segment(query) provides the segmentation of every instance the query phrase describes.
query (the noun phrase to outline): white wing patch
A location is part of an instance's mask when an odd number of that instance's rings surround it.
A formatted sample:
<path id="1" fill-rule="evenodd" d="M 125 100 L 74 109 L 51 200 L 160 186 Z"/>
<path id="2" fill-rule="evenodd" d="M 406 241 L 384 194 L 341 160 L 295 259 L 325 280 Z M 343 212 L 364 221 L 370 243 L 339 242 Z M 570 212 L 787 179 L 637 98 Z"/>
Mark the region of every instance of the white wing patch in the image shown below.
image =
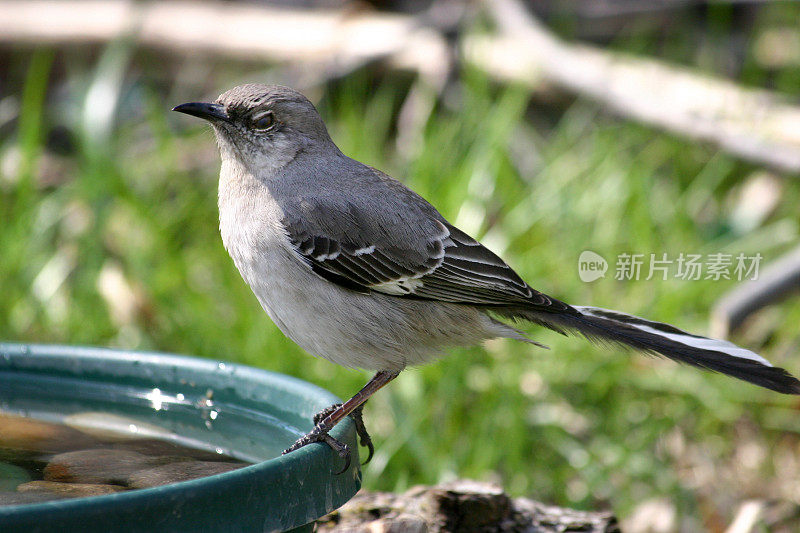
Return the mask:
<path id="1" fill-rule="evenodd" d="M 327 254 L 312 255 L 313 258 L 317 261 L 333 260 L 334 259 L 340 255 L 340 251 L 335 251 L 335 252 Z"/>
<path id="2" fill-rule="evenodd" d="M 424 285 L 421 280 L 413 278 L 403 278 L 392 281 L 369 286 L 370 289 L 392 295 L 406 295 L 411 294 Z"/>
<path id="3" fill-rule="evenodd" d="M 445 247 L 456 245 L 450 239 L 450 232 L 444 224 L 437 222 L 442 232 L 430 241 L 437 250 L 430 258 L 436 260 L 437 264 L 433 267 L 415 276 L 407 276 L 381 283 L 369 285 L 370 289 L 390 295 L 401 296 L 412 294 L 425 285 L 420 278 L 430 273 L 441 265 L 441 260 L 445 257 Z M 353 252 L 353 256 L 357 256 L 374 253 L 376 248 L 373 244 L 359 249 Z"/>
<path id="4" fill-rule="evenodd" d="M 366 254 L 370 254 L 374 252 L 375 248 L 374 244 L 369 246 L 360 248 L 354 251 L 353 254 L 354 256 L 358 256 Z"/>

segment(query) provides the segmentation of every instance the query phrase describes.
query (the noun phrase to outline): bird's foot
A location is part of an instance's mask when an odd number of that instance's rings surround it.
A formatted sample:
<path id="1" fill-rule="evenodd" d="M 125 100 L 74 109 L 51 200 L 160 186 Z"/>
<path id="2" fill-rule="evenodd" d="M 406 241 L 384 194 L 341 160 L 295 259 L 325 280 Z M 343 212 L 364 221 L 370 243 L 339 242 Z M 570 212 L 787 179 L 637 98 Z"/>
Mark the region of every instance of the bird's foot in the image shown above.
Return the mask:
<path id="1" fill-rule="evenodd" d="M 369 449 L 368 461 L 373 457 L 374 447 L 362 419 L 361 412 L 363 405 L 371 395 L 398 376 L 400 371 L 387 371 L 383 370 L 376 373 L 364 387 L 345 403 L 335 405 L 318 414 L 314 419 L 315 425 L 312 431 L 300 438 L 290 447 L 283 452 L 285 454 L 289 453 L 314 442 L 324 442 L 346 460 L 345 468 L 339 473 L 346 471 L 350 465 L 350 450 L 346 445 L 329 436 L 328 432 L 345 416 L 351 416 L 355 423 L 360 442 Z"/>
<path id="2" fill-rule="evenodd" d="M 340 456 L 345 461 L 345 465 L 340 471 L 336 473 L 338 475 L 344 472 L 350 467 L 351 461 L 351 455 L 349 447 L 345 444 L 330 436 L 327 432 L 329 429 L 325 430 L 320 428 L 318 424 L 313 430 L 299 439 L 291 446 L 281 453 L 284 455 L 297 450 L 309 444 L 316 442 L 322 442 L 326 444 Z"/>
<path id="3" fill-rule="evenodd" d="M 344 460 L 344 466 L 336 475 L 341 474 L 350 467 L 350 447 L 346 444 L 335 439 L 326 432 L 318 431 L 319 426 L 316 427 L 295 441 L 296 442 L 284 450 L 282 455 L 292 452 L 314 442 L 324 442 Z"/>
<path id="4" fill-rule="evenodd" d="M 351 463 L 350 447 L 327 434 L 332 428 L 323 423 L 327 417 L 341 407 L 341 404 L 335 404 L 316 414 L 313 419 L 315 426 L 310 432 L 299 439 L 291 446 L 283 451 L 284 455 L 315 442 L 322 442 L 326 444 L 340 456 L 345 462 L 345 466 L 336 475 L 340 474 L 348 469 Z M 349 414 L 355 424 L 357 435 L 359 436 L 361 445 L 368 448 L 369 454 L 365 464 L 372 458 L 374 451 L 373 443 L 365 427 L 362 416 L 363 404 Z"/>
<path id="5" fill-rule="evenodd" d="M 367 402 L 364 402 L 355 409 L 348 415 L 354 422 L 357 435 L 359 438 L 360 445 L 368 449 L 368 456 L 362 464 L 369 463 L 374 454 L 374 446 L 371 438 L 365 426 L 362 415 L 364 406 Z M 315 426 L 323 420 L 330 414 L 341 406 L 341 404 L 334 404 L 316 414 L 313 419 Z"/>

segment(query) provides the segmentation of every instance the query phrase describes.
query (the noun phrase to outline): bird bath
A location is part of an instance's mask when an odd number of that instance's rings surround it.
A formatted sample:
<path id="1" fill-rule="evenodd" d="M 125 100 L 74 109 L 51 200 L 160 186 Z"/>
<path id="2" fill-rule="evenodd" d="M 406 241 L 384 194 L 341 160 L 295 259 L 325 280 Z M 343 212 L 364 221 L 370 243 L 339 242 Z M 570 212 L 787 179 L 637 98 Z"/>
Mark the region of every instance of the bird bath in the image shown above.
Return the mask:
<path id="1" fill-rule="evenodd" d="M 348 501 L 360 488 L 361 477 L 354 426 L 348 419 L 337 426 L 331 434 L 349 446 L 353 454 L 350 469 L 337 476 L 344 463 L 328 446 L 314 444 L 282 457 L 280 452 L 312 427 L 313 414 L 339 400 L 328 392 L 297 379 L 244 366 L 176 355 L 61 346 L 0 344 L 0 412 L 48 421 L 115 426 L 144 437 L 155 437 L 188 447 L 230 456 L 253 465 L 206 477 L 154 487 L 96 496 L 0 506 L 0 532 L 63 531 L 282 531 L 305 526 Z"/>

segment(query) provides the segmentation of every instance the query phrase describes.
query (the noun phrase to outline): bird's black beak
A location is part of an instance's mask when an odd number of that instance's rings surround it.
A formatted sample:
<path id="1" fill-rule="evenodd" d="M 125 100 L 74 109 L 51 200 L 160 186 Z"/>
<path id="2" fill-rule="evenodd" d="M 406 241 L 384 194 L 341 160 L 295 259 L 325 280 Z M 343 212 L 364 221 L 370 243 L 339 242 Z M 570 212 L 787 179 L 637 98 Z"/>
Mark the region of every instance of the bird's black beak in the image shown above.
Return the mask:
<path id="1" fill-rule="evenodd" d="M 219 104 L 196 102 L 191 103 L 186 103 L 176 106 L 172 110 L 201 118 L 212 122 L 221 120 L 226 122 L 230 121 L 230 117 L 226 112 L 224 106 Z"/>

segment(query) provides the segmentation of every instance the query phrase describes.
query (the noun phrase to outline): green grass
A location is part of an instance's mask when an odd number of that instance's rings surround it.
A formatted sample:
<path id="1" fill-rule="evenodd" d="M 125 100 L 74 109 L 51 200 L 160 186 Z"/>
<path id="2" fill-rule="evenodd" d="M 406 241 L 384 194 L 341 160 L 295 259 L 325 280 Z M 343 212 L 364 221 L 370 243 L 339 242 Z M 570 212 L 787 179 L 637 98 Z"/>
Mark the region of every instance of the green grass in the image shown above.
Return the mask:
<path id="1" fill-rule="evenodd" d="M 309 356 L 282 336 L 260 308 L 223 249 L 217 230 L 216 191 L 218 156 L 209 128 L 167 111 L 174 104 L 208 95 L 165 87 L 164 80 L 141 73 L 154 59 L 117 42 L 96 62 L 46 50 L 9 52 L 10 88 L 19 106 L 18 121 L 1 136 L 0 215 L 0 339 L 101 345 L 162 350 L 232 360 L 302 377 L 347 398 L 369 377 Z M 418 150 L 402 155 L 395 146 L 396 119 L 407 85 L 361 73 L 325 91 L 319 106 L 337 143 L 349 155 L 396 175 L 436 205 L 444 215 L 503 255 L 533 287 L 572 303 L 616 308 L 703 333 L 712 303 L 736 283 L 728 281 L 614 281 L 614 258 L 621 253 L 760 253 L 769 260 L 798 242 L 797 182 L 786 179 L 780 207 L 759 228 L 739 234 L 730 221 L 741 183 L 756 169 L 716 150 L 610 117 L 592 103 L 577 101 L 564 110 L 544 110 L 517 87 L 496 87 L 476 72 L 461 72 L 457 109 L 440 104 L 427 123 Z M 366 488 L 396 490 L 459 476 L 501 481 L 512 493 L 584 508 L 610 506 L 624 517 L 642 500 L 661 496 L 675 503 L 682 524 L 698 526 L 711 508 L 729 520 L 735 503 L 753 496 L 789 497 L 790 490 L 780 482 L 799 473 L 788 458 L 798 443 L 797 402 L 743 383 L 650 358 L 607 350 L 530 327 L 532 337 L 553 347 L 549 352 L 506 340 L 454 352 L 433 365 L 408 371 L 370 402 L 365 417 L 378 445 L 374 460 L 365 470 Z M 765 312 L 736 340 L 798 373 L 800 305 L 790 301 Z M 611 262 L 608 277 L 590 284 L 578 280 L 577 257 L 588 248 Z M 91 92 L 107 79 L 118 85 L 116 112 L 109 123 L 93 115 Z M 748 443 L 767 454 L 753 465 L 742 465 L 737 454 Z M 238 79 L 224 69 L 213 84 L 219 92 Z M 130 304 L 112 310 L 102 290 Z M 61 153 L 52 148 L 54 137 L 66 139 Z M 747 79 L 759 79 L 748 62 Z M 61 79 L 58 92 L 47 79 Z M 775 79 L 794 79 L 788 70 Z M 706 478 L 695 471 L 711 468 Z"/>

